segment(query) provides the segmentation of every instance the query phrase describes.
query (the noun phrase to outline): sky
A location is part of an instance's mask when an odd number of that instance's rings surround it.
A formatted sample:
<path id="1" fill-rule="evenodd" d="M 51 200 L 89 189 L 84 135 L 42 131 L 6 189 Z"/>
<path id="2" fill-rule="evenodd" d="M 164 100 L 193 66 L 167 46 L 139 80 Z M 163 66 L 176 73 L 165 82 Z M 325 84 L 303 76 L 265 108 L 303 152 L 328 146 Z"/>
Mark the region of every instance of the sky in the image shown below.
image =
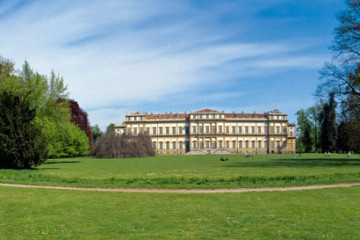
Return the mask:
<path id="1" fill-rule="evenodd" d="M 91 126 L 97 124 L 104 130 L 109 123 L 121 124 L 125 119 L 125 114 L 133 112 L 162 113 L 190 112 L 205 108 L 229 112 L 261 113 L 276 109 L 288 113 L 290 122 L 296 122 L 296 110 L 309 107 L 316 102 L 314 93 L 319 82 L 319 71 L 332 54 L 329 48 L 332 42 L 334 29 L 338 24 L 336 17 L 340 10 L 345 8 L 345 2 L 341 0 L 154 0 L 109 0 L 105 1 L 63 0 L 35 0 L 31 1 L 11 0 L 0 0 L 0 55 L 15 62 L 18 69 L 27 60 L 34 70 L 48 75 L 52 70 L 63 76 L 71 97 L 88 113 Z"/>

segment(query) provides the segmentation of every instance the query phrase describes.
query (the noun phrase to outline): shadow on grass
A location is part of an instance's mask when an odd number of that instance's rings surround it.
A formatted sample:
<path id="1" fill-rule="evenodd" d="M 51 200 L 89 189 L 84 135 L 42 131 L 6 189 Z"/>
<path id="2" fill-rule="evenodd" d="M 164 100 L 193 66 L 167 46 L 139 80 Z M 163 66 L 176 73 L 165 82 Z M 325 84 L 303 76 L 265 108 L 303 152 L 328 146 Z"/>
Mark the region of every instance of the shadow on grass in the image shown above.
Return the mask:
<path id="1" fill-rule="evenodd" d="M 80 161 L 57 161 L 55 162 L 45 162 L 42 164 L 60 164 L 75 163 L 80 163 Z"/>
<path id="2" fill-rule="evenodd" d="M 332 158 L 326 159 L 315 159 L 309 158 L 303 159 L 299 158 L 295 159 L 290 158 L 288 159 L 278 159 L 262 161 L 246 162 L 229 162 L 222 167 L 270 167 L 268 168 L 277 167 L 332 167 L 353 166 L 360 166 L 360 159 L 339 158 L 331 159 Z"/>

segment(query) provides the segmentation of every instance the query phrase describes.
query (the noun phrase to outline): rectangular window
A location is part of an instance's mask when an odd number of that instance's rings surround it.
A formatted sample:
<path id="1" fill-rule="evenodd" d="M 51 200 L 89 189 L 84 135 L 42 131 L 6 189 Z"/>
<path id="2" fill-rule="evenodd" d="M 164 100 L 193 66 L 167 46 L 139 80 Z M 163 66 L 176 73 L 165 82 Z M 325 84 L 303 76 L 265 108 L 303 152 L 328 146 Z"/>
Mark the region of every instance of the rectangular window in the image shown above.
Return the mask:
<path id="1" fill-rule="evenodd" d="M 193 142 L 193 148 L 196 149 L 196 142 Z"/>
<path id="2" fill-rule="evenodd" d="M 163 128 L 161 127 L 159 127 L 159 134 L 163 134 Z"/>
<path id="3" fill-rule="evenodd" d="M 219 133 L 222 133 L 222 126 L 219 126 Z"/>
<path id="4" fill-rule="evenodd" d="M 239 126 L 239 131 L 240 135 L 242 132 L 242 128 L 243 127 Z"/>
<path id="5" fill-rule="evenodd" d="M 133 131 L 134 131 L 134 135 L 138 134 L 137 133 L 137 128 L 134 128 Z"/>
<path id="6" fill-rule="evenodd" d="M 160 144 L 160 149 L 163 149 L 163 143 L 162 142 L 158 143 Z"/>
<path id="7" fill-rule="evenodd" d="M 236 148 L 236 142 L 234 140 L 232 143 L 232 148 Z"/>
<path id="8" fill-rule="evenodd" d="M 261 148 L 261 141 L 259 141 L 258 144 L 258 148 Z"/>
<path id="9" fill-rule="evenodd" d="M 276 133 L 280 133 L 280 127 L 278 126 L 276 126 Z"/>
<path id="10" fill-rule="evenodd" d="M 283 133 L 286 133 L 287 131 L 286 127 L 283 128 Z"/>
<path id="11" fill-rule="evenodd" d="M 172 134 L 176 134 L 176 127 L 172 127 Z"/>
<path id="12" fill-rule="evenodd" d="M 207 114 L 206 117 L 206 119 L 209 119 L 209 114 Z"/>
<path id="13" fill-rule="evenodd" d="M 202 125 L 199 129 L 201 135 L 203 133 L 203 129 Z"/>
<path id="14" fill-rule="evenodd" d="M 181 127 L 179 127 L 179 134 L 182 134 L 183 128 Z"/>
<path id="15" fill-rule="evenodd" d="M 210 142 L 208 140 L 206 143 L 206 148 L 209 148 L 210 146 Z"/>
<path id="16" fill-rule="evenodd" d="M 216 128 L 217 127 L 213 126 L 213 131 L 211 132 L 216 133 Z"/>
<path id="17" fill-rule="evenodd" d="M 249 142 L 247 140 L 245 143 L 245 148 L 249 148 Z"/>
<path id="18" fill-rule="evenodd" d="M 200 142 L 200 148 L 203 149 L 203 142 Z"/>
<path id="19" fill-rule="evenodd" d="M 169 134 L 170 132 L 169 127 L 166 127 L 166 134 Z"/>
<path id="20" fill-rule="evenodd" d="M 214 115 L 213 113 L 213 119 L 217 118 L 216 117 L 215 113 Z"/>
<path id="21" fill-rule="evenodd" d="M 200 119 L 202 119 L 202 115 L 200 113 L 199 117 L 200 115 Z"/>
<path id="22" fill-rule="evenodd" d="M 128 130 L 128 134 L 130 135 L 131 134 L 131 130 L 129 128 Z"/>
<path id="23" fill-rule="evenodd" d="M 252 141 L 252 148 L 255 148 L 255 141 Z"/>
<path id="24" fill-rule="evenodd" d="M 194 125 L 193 129 L 193 133 L 196 133 L 196 127 Z"/>
<path id="25" fill-rule="evenodd" d="M 239 148 L 240 148 L 244 147 L 241 145 L 243 145 L 241 140 L 240 142 L 239 140 Z"/>
<path id="26" fill-rule="evenodd" d="M 173 144 L 172 148 L 175 149 L 176 149 L 176 142 L 173 142 Z"/>
<path id="27" fill-rule="evenodd" d="M 245 126 L 245 133 L 248 134 L 249 132 L 248 126 Z"/>
<path id="28" fill-rule="evenodd" d="M 224 147 L 222 145 L 222 141 L 220 141 L 219 144 L 219 148 L 220 148 Z"/>
<path id="29" fill-rule="evenodd" d="M 143 134 L 143 128 L 140 129 L 140 134 Z"/>
<path id="30" fill-rule="evenodd" d="M 254 135 L 255 131 L 255 127 L 253 125 L 251 128 L 251 131 Z"/>
<path id="31" fill-rule="evenodd" d="M 153 133 L 155 136 L 156 132 L 156 127 L 151 128 L 153 129 Z"/>
<path id="32" fill-rule="evenodd" d="M 179 149 L 183 149 L 183 143 L 181 141 L 179 144 Z"/>
<path id="33" fill-rule="evenodd" d="M 210 127 L 208 126 L 204 127 L 206 128 L 206 133 L 209 133 L 210 131 Z"/>
<path id="34" fill-rule="evenodd" d="M 236 132 L 236 127 L 234 125 L 232 128 L 232 133 L 235 134 Z"/>
<path id="35" fill-rule="evenodd" d="M 258 129 L 258 133 L 261 133 L 261 127 L 259 125 Z"/>
<path id="36" fill-rule="evenodd" d="M 229 133 L 229 126 L 226 126 L 226 133 Z"/>
<path id="37" fill-rule="evenodd" d="M 150 128 L 148 126 L 146 132 L 148 134 L 150 134 Z"/>
<path id="38" fill-rule="evenodd" d="M 166 142 L 166 149 L 169 149 L 170 147 L 170 143 L 168 142 Z"/>
<path id="39" fill-rule="evenodd" d="M 228 140 L 226 143 L 226 148 L 230 148 L 230 144 Z"/>
<path id="40" fill-rule="evenodd" d="M 268 127 L 264 127 L 264 133 L 268 133 Z"/>

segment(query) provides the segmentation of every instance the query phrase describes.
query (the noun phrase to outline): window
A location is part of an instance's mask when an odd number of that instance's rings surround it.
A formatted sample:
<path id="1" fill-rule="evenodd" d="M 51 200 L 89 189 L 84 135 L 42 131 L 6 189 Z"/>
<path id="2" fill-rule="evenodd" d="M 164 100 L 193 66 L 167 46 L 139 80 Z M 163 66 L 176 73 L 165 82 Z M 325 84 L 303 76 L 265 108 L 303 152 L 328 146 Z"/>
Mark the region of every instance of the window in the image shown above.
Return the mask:
<path id="1" fill-rule="evenodd" d="M 277 141 L 277 148 L 280 148 L 280 141 Z"/>
<path id="2" fill-rule="evenodd" d="M 233 141 L 232 144 L 232 148 L 236 148 L 236 141 Z"/>
<path id="3" fill-rule="evenodd" d="M 215 133 L 216 133 L 216 127 L 214 125 L 213 128 L 212 132 Z"/>
<path id="4" fill-rule="evenodd" d="M 166 134 L 169 134 L 170 132 L 169 127 L 166 127 Z"/>
<path id="5" fill-rule="evenodd" d="M 183 149 L 183 143 L 181 141 L 179 144 L 179 149 Z"/>
<path id="6" fill-rule="evenodd" d="M 194 140 L 193 144 L 193 148 L 196 149 L 196 142 Z"/>
<path id="7" fill-rule="evenodd" d="M 219 126 L 219 133 L 222 133 L 222 126 Z"/>
<path id="8" fill-rule="evenodd" d="M 239 126 L 239 133 L 242 133 L 242 126 Z"/>
<path id="9" fill-rule="evenodd" d="M 283 143 L 283 148 L 287 148 L 286 147 L 287 144 L 285 140 Z"/>
<path id="10" fill-rule="evenodd" d="M 261 133 L 261 127 L 259 125 L 258 129 L 258 133 Z"/>
<path id="11" fill-rule="evenodd" d="M 190 133 L 190 129 L 191 128 L 187 127 L 185 129 L 186 134 L 189 134 Z"/>
<path id="12" fill-rule="evenodd" d="M 163 149 L 163 143 L 162 142 L 158 143 L 160 144 L 160 149 Z"/>
<path id="13" fill-rule="evenodd" d="M 219 148 L 220 148 L 224 147 L 222 145 L 222 141 L 219 141 Z"/>
<path id="14" fill-rule="evenodd" d="M 210 142 L 208 140 L 206 143 L 206 148 L 210 148 Z"/>
<path id="15" fill-rule="evenodd" d="M 176 149 L 176 142 L 173 142 L 173 144 L 172 148 L 175 149 Z"/>
<path id="16" fill-rule="evenodd" d="M 156 149 L 156 142 L 153 142 L 152 145 L 153 148 Z"/>
<path id="17" fill-rule="evenodd" d="M 203 127 L 201 127 L 203 126 L 199 127 L 199 131 L 201 135 L 203 132 Z"/>
<path id="18" fill-rule="evenodd" d="M 206 133 L 209 133 L 210 131 L 210 127 L 208 126 L 206 126 Z"/>
<path id="19" fill-rule="evenodd" d="M 252 148 L 256 148 L 255 145 L 255 141 L 252 141 Z"/>
<path id="20" fill-rule="evenodd" d="M 286 133 L 287 131 L 286 127 L 283 128 L 283 133 Z"/>
<path id="21" fill-rule="evenodd" d="M 156 132 L 156 127 L 151 128 L 153 129 L 153 133 L 155 136 Z"/>
<path id="22" fill-rule="evenodd" d="M 200 142 L 200 148 L 203 149 L 203 142 Z"/>
<path id="23" fill-rule="evenodd" d="M 280 133 L 280 127 L 278 126 L 276 126 L 276 133 Z"/>
<path id="24" fill-rule="evenodd" d="M 202 115 L 200 113 L 199 117 L 200 115 L 200 119 L 202 119 Z"/>
<path id="25" fill-rule="evenodd" d="M 229 126 L 226 126 L 226 133 L 229 133 Z"/>
<path id="26" fill-rule="evenodd" d="M 245 126 L 245 133 L 248 134 L 249 132 L 248 126 Z"/>
<path id="27" fill-rule="evenodd" d="M 272 127 L 270 128 L 272 135 L 274 132 L 274 127 Z"/>
<path id="28" fill-rule="evenodd" d="M 128 134 L 130 135 L 131 134 L 131 130 L 129 128 L 128 130 Z"/>
<path id="29" fill-rule="evenodd" d="M 230 148 L 230 142 L 228 140 L 226 143 L 226 148 Z"/>
<path id="30" fill-rule="evenodd" d="M 249 148 L 249 142 L 247 140 L 245 143 L 245 148 Z"/>
<path id="31" fill-rule="evenodd" d="M 163 134 L 163 128 L 161 127 L 159 127 L 159 134 Z"/>
<path id="32" fill-rule="evenodd" d="M 134 128 L 133 131 L 134 131 L 134 135 L 138 134 L 137 133 L 137 128 Z"/>
<path id="33" fill-rule="evenodd" d="M 134 121 L 138 120 L 137 119 L 136 115 L 134 118 Z"/>
<path id="34" fill-rule="evenodd" d="M 215 113 L 214 115 L 213 113 L 213 119 L 217 118 L 216 117 Z"/>
<path id="35" fill-rule="evenodd" d="M 253 125 L 251 128 L 251 131 L 254 135 L 255 131 L 255 127 Z"/>
<path id="36" fill-rule="evenodd" d="M 172 127 L 172 134 L 176 134 L 176 127 Z"/>
<path id="37" fill-rule="evenodd" d="M 268 133 L 268 127 L 264 127 L 264 132 L 267 133 Z"/>
<path id="38" fill-rule="evenodd" d="M 143 128 L 140 128 L 140 134 L 143 134 Z"/>
<path id="39" fill-rule="evenodd" d="M 236 132 L 236 127 L 234 125 L 232 128 L 232 133 L 235 134 Z"/>
<path id="40" fill-rule="evenodd" d="M 216 149 L 216 142 L 214 140 L 213 144 L 213 148 Z"/>
<path id="41" fill-rule="evenodd" d="M 243 145 L 241 140 L 240 142 L 239 140 L 239 148 L 240 148 L 244 147 L 241 145 Z"/>
<path id="42" fill-rule="evenodd" d="M 271 148 L 274 148 L 274 142 L 272 140 L 271 144 Z"/>
<path id="43" fill-rule="evenodd" d="M 196 133 L 196 126 L 194 126 L 193 129 L 193 133 Z"/>
<path id="44" fill-rule="evenodd" d="M 148 126 L 146 129 L 146 133 L 150 134 L 150 128 Z"/>
<path id="45" fill-rule="evenodd" d="M 261 145 L 261 141 L 259 141 L 258 144 L 258 148 L 259 148 L 263 147 Z"/>
<path id="46" fill-rule="evenodd" d="M 183 128 L 181 127 L 179 127 L 179 134 L 182 134 Z"/>
<path id="47" fill-rule="evenodd" d="M 209 119 L 209 114 L 206 114 L 206 119 Z"/>
<path id="48" fill-rule="evenodd" d="M 170 147 L 170 143 L 168 142 L 166 142 L 166 149 L 169 149 Z"/>

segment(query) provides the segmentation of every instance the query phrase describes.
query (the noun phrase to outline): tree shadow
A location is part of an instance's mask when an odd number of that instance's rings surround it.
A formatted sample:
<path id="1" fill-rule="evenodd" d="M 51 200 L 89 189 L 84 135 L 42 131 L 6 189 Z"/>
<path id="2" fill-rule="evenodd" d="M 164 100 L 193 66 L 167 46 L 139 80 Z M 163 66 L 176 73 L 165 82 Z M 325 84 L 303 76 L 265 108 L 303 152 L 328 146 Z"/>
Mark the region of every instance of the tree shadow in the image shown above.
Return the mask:
<path id="1" fill-rule="evenodd" d="M 57 161 L 55 162 L 45 162 L 42 164 L 60 164 L 75 163 L 80 163 L 80 161 Z"/>
<path id="2" fill-rule="evenodd" d="M 331 159 L 332 158 L 326 159 L 315 159 L 309 158 L 305 159 L 298 159 L 289 158 L 287 159 L 277 159 L 261 161 L 247 162 L 241 162 L 235 161 L 231 162 L 231 160 L 225 165 L 222 167 L 240 167 L 244 168 L 249 167 L 262 167 L 266 168 L 267 167 L 271 168 L 278 167 L 332 167 L 355 166 L 360 166 L 360 159 L 339 158 Z"/>

